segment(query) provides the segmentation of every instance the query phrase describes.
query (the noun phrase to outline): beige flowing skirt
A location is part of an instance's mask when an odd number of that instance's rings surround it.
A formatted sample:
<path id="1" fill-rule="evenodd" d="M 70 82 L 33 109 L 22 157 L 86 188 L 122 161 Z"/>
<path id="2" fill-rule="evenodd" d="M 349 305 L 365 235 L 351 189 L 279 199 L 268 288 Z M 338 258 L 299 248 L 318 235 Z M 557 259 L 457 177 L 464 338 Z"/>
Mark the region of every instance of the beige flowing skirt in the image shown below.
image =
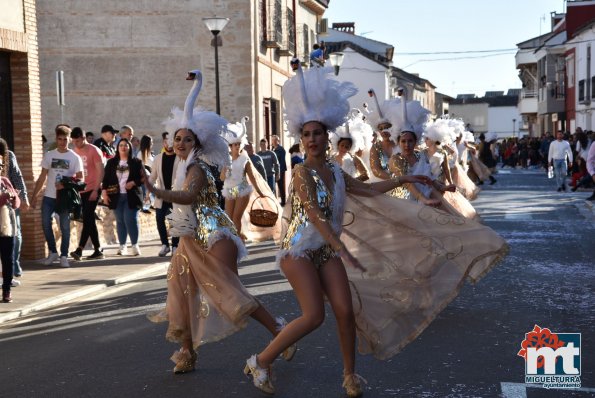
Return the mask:
<path id="1" fill-rule="evenodd" d="M 170 341 L 180 343 L 191 338 L 194 349 L 206 343 L 220 340 L 245 327 L 249 316 L 260 305 L 241 283 L 237 275 L 207 252 L 191 237 L 186 236 L 181 238 L 168 270 L 167 277 L 168 294 L 164 312 L 149 317 L 153 322 L 166 321 L 170 323 L 165 337 Z"/>
<path id="2" fill-rule="evenodd" d="M 453 208 L 457 211 L 456 215 L 461 215 L 466 218 L 471 220 L 480 221 L 478 215 L 476 211 L 469 201 L 458 191 L 452 192 L 446 191 L 443 195 L 444 200 Z"/>
<path id="3" fill-rule="evenodd" d="M 475 173 L 481 181 L 483 181 L 487 180 L 492 173 L 489 168 L 474 155 L 472 155 L 471 158 L 470 167 Z"/>
<path id="4" fill-rule="evenodd" d="M 365 273 L 347 267 L 356 319 L 359 352 L 363 354 L 371 354 L 380 359 L 390 358 L 418 336 L 447 304 L 455 298 L 466 279 L 476 282 L 507 254 L 508 248 L 506 241 L 491 229 L 476 222 L 406 200 L 397 199 L 383 195 L 371 198 L 348 195 L 344 220 L 342 239 L 353 255 L 369 270 Z"/>
<path id="5" fill-rule="evenodd" d="M 455 166 L 451 170 L 452 177 L 454 183 L 460 191 L 469 201 L 473 201 L 477 196 L 479 194 L 480 188 L 475 185 L 468 176 L 460 164 L 456 163 Z"/>

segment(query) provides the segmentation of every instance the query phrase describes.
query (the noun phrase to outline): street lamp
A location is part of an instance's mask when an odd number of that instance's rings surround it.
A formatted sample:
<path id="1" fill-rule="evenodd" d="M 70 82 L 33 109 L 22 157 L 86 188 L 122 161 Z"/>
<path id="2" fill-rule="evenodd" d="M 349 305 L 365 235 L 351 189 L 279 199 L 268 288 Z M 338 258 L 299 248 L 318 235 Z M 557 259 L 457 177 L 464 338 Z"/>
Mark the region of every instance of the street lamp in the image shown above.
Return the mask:
<path id="1" fill-rule="evenodd" d="M 513 125 L 513 132 L 512 137 L 515 138 L 516 124 L 516 119 L 514 118 L 512 119 Z"/>
<path id="2" fill-rule="evenodd" d="M 337 52 L 329 54 L 329 59 L 331 63 L 332 66 L 334 67 L 335 75 L 338 76 L 340 67 L 342 63 L 344 58 L 344 54 L 340 52 Z"/>
<path id="3" fill-rule="evenodd" d="M 219 81 L 218 54 L 218 34 L 222 31 L 229 21 L 229 18 L 215 17 L 209 18 L 203 18 L 203 21 L 214 37 L 215 57 L 215 67 L 216 99 L 216 113 L 220 115 L 220 104 Z"/>

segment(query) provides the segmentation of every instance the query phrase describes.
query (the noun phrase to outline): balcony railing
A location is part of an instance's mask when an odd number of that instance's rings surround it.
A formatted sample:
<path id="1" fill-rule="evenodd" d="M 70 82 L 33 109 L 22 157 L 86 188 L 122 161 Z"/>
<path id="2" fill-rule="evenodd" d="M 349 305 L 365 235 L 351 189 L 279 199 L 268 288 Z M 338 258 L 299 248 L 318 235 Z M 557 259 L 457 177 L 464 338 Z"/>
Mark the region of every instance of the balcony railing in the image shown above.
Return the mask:
<path id="1" fill-rule="evenodd" d="M 537 97 L 537 90 L 527 90 L 523 89 L 522 91 L 521 89 L 521 98 L 533 98 Z"/>

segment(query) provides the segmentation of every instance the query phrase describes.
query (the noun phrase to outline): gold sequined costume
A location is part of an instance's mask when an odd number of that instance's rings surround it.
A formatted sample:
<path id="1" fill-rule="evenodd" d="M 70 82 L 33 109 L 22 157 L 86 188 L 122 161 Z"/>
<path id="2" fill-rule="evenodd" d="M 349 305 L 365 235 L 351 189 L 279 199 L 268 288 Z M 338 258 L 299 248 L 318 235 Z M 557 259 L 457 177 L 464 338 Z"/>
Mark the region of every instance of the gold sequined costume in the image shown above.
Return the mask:
<path id="1" fill-rule="evenodd" d="M 291 212 L 288 216 L 288 226 L 278 259 L 288 256 L 313 258 L 310 251 L 327 250 L 328 244 L 314 224 L 328 223 L 350 251 L 367 269 L 366 273 L 347 267 L 355 314 L 359 351 L 364 354 L 371 354 L 380 359 L 390 358 L 418 336 L 447 304 L 455 298 L 466 279 L 475 282 L 488 272 L 508 251 L 507 243 L 491 229 L 476 222 L 406 200 L 397 199 L 373 192 L 369 186 L 341 172 L 339 166 L 329 163 L 333 173 L 334 187 L 327 187 L 315 171 L 301 165 L 296 167 L 296 177 L 305 182 L 299 186 L 292 185 Z M 313 206 L 319 206 L 315 221 L 308 219 L 307 210 Z M 298 190 L 308 193 L 306 201 L 296 199 Z"/>
<path id="2" fill-rule="evenodd" d="M 246 254 L 246 250 L 238 235 L 232 222 L 218 205 L 218 198 L 213 177 L 207 164 L 199 160 L 189 167 L 181 188 L 175 191 L 157 190 L 156 194 L 165 200 L 176 204 L 172 220 L 177 233 L 184 232 L 180 237 L 179 245 L 173 257 L 167 273 L 168 293 L 165 312 L 151 317 L 154 321 L 169 321 L 166 338 L 171 341 L 180 343 L 191 337 L 194 348 L 206 343 L 219 340 L 246 326 L 248 317 L 258 306 L 257 301 L 252 297 L 241 283 L 237 275 L 209 253 L 209 249 L 220 239 L 231 239 L 238 249 L 238 259 Z"/>

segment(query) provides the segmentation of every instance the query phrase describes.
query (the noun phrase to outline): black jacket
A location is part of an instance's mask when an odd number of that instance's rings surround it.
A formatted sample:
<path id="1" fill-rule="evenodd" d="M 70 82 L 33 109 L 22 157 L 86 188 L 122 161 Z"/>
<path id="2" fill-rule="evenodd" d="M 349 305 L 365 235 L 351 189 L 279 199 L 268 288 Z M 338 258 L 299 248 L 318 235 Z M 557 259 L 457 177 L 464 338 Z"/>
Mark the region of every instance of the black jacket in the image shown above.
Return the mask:
<path id="1" fill-rule="evenodd" d="M 129 174 L 127 182 L 134 181 L 135 185 L 131 190 L 127 190 L 128 205 L 130 209 L 140 209 L 143 203 L 143 199 L 141 187 L 142 183 L 142 170 L 143 166 L 141 160 L 137 158 L 128 158 Z M 105 168 L 105 172 L 102 185 L 103 190 L 107 190 L 110 201 L 109 206 L 110 209 L 114 209 L 117 207 L 119 192 L 119 182 L 116 170 L 119 163 L 119 158 L 115 157 L 108 160 Z M 110 192 L 110 188 L 114 188 L 116 186 L 118 187 L 116 192 Z"/>

